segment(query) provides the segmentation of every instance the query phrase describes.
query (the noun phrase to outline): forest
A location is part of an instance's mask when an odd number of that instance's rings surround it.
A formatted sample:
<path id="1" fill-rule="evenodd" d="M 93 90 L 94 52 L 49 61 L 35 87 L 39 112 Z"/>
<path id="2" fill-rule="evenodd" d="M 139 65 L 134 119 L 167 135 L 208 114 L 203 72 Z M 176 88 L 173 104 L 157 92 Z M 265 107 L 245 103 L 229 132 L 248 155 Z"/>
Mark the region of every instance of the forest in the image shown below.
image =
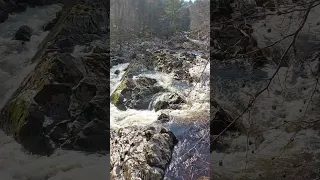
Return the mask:
<path id="1" fill-rule="evenodd" d="M 209 38 L 209 27 L 210 23 L 209 18 L 210 17 L 209 0 L 205 0 L 189 1 L 189 2 L 178 0 L 120 0 L 118 1 L 114 0 L 110 2 L 111 9 L 110 10 L 110 29 L 112 42 L 121 42 L 131 40 L 135 38 L 143 38 L 152 37 L 165 38 L 167 39 L 178 33 L 185 32 L 189 32 L 198 39 L 204 40 Z"/>

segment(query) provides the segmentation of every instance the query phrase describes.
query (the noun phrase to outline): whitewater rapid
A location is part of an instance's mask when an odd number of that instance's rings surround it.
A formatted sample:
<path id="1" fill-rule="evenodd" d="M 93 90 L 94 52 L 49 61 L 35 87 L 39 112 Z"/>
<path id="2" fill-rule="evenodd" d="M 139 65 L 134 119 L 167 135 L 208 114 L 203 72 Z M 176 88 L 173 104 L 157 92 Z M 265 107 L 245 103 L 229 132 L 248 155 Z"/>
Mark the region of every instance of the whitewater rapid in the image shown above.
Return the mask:
<path id="1" fill-rule="evenodd" d="M 181 109 L 175 110 L 167 109 L 156 111 L 151 108 L 148 110 L 127 109 L 126 111 L 121 111 L 115 107 L 111 102 L 110 105 L 110 125 L 112 129 L 124 128 L 130 126 L 144 126 L 152 124 L 156 122 L 160 114 L 163 113 L 170 115 L 170 120 L 168 124 L 163 124 L 166 126 L 173 132 L 179 141 L 179 143 L 175 146 L 171 162 L 166 171 L 164 179 L 167 180 L 174 179 L 178 180 L 189 179 L 196 179 L 202 176 L 209 176 L 210 158 L 210 154 L 209 150 L 210 146 L 209 132 L 210 100 L 210 64 L 208 59 L 203 59 L 201 53 L 189 52 L 196 55 L 196 59 L 189 70 L 190 76 L 201 81 L 189 84 L 182 81 L 174 80 L 174 75 L 153 71 L 146 71 L 136 76 L 154 78 L 163 87 L 177 93 L 185 99 L 187 103 L 183 105 Z M 128 63 L 113 66 L 110 70 L 110 95 L 114 91 L 119 84 L 125 72 L 124 70 L 130 65 Z M 120 73 L 114 74 L 118 69 Z M 180 56 L 179 52 L 177 52 L 176 56 Z M 151 103 L 148 107 L 152 107 Z M 156 99 L 153 103 L 157 101 L 157 97 Z M 161 98 L 161 94 L 158 98 Z"/>
<path id="2" fill-rule="evenodd" d="M 2 131 L 0 131 L 0 179 L 3 180 L 89 180 L 87 179 L 104 180 L 109 179 L 109 155 L 104 155 L 92 154 L 88 155 L 84 153 L 73 151 L 57 150 L 51 157 L 42 157 L 28 154 L 22 149 L 21 145 L 15 142 L 12 137 L 8 136 Z M 1 109 L 8 99 L 28 74 L 35 66 L 35 64 L 31 64 L 30 60 L 36 52 L 41 41 L 45 38 L 48 32 L 42 32 L 42 26 L 47 22 L 53 19 L 57 13 L 61 8 L 59 5 L 51 5 L 49 6 L 34 8 L 28 8 L 25 12 L 18 14 L 10 15 L 8 20 L 0 25 L 0 107 Z M 23 45 L 18 41 L 12 39 L 18 28 L 23 25 L 29 25 L 34 31 L 30 42 L 27 42 Z"/>
<path id="3" fill-rule="evenodd" d="M 191 77 L 201 78 L 201 81 L 198 83 L 193 83 L 189 84 L 179 81 L 173 79 L 173 74 L 169 74 L 153 71 L 147 71 L 138 75 L 138 76 L 151 78 L 156 79 L 159 84 L 163 87 L 168 89 L 173 92 L 176 92 L 186 98 L 187 103 L 179 110 L 161 110 L 157 112 L 153 110 L 143 110 L 129 109 L 125 111 L 121 111 L 115 107 L 111 102 L 110 105 L 110 122 L 111 128 L 115 129 L 128 126 L 137 125 L 139 126 L 152 124 L 156 121 L 158 116 L 162 113 L 168 113 L 178 119 L 186 119 L 195 118 L 199 115 L 205 113 L 209 113 L 210 102 L 210 80 L 209 82 L 210 74 L 210 64 L 207 59 L 203 59 L 199 56 L 197 56 L 197 63 L 191 68 L 189 70 Z M 125 63 L 114 66 L 110 69 L 110 95 L 120 83 L 120 78 L 124 75 L 125 71 L 124 71 L 129 65 L 129 63 Z M 121 71 L 118 75 L 114 73 L 117 70 Z"/>

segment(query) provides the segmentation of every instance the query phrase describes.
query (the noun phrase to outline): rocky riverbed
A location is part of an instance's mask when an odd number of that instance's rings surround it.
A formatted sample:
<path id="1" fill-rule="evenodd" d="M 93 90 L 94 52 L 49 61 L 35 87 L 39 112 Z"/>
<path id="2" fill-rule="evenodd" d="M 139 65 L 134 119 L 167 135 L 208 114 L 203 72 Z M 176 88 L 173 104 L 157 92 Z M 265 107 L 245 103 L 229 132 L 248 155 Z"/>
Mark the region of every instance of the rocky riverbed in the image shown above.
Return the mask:
<path id="1" fill-rule="evenodd" d="M 203 176 L 209 176 L 209 126 L 209 65 L 207 52 L 189 42 L 187 38 L 180 35 L 179 42 L 175 42 L 171 45 L 156 39 L 134 44 L 133 48 L 125 47 L 122 53 L 115 51 L 112 57 L 113 66 L 110 71 L 111 87 L 111 127 L 114 135 L 111 139 L 111 150 L 116 152 L 111 158 L 111 173 L 113 177 L 157 179 L 197 179 Z M 119 138 L 125 144 L 119 154 Z M 119 137 L 118 131 L 128 133 Z M 135 134 L 141 134 L 133 138 L 128 138 Z M 141 166 L 131 162 L 140 162 Z M 155 135 L 154 131 L 161 132 Z M 162 141 L 167 138 L 166 143 Z M 131 130 L 130 135 L 127 129 Z M 129 146 L 133 143 L 133 147 Z"/>
<path id="2" fill-rule="evenodd" d="M 59 5 L 52 1 L 30 2 L 9 4 L 1 1 L 6 11 L 1 10 L 1 41 L 4 45 L 0 49 L 2 59 L 0 80 L 6 85 L 1 87 L 1 107 L 0 126 L 3 131 L 0 135 L 2 145 L 0 159 L 6 166 L 1 167 L 1 176 L 7 179 L 61 179 L 66 178 L 87 179 L 98 176 L 94 179 L 110 179 L 109 174 L 114 179 L 128 178 L 159 179 L 171 179 L 175 177 L 198 179 L 203 176 L 209 176 L 209 131 L 208 127 L 209 93 L 209 63 L 208 52 L 190 43 L 187 38 L 180 36 L 173 43 L 161 42 L 157 40 L 143 40 L 134 48 L 136 55 L 132 54 L 132 49 L 125 53 L 111 52 L 110 67 L 108 61 L 110 56 L 108 26 L 106 9 L 102 1 L 74 1 Z M 108 169 L 109 148 L 116 153 L 111 158 L 111 172 L 105 171 Z M 21 7 L 21 12 L 12 8 Z M 111 144 L 108 143 L 111 133 Z M 27 164 L 29 169 L 23 169 Z M 111 113 L 109 118 L 109 108 Z"/>

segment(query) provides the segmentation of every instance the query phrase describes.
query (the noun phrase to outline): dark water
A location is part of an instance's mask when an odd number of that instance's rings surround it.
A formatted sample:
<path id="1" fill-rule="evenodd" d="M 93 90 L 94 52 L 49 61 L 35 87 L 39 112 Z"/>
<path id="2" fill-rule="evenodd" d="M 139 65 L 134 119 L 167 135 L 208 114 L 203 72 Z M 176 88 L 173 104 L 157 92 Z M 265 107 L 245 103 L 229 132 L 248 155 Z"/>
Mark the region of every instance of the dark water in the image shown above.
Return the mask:
<path id="1" fill-rule="evenodd" d="M 169 125 L 169 129 L 175 134 L 179 142 L 175 147 L 171 164 L 167 169 L 166 174 L 164 180 L 195 180 L 203 176 L 209 177 L 210 171 L 210 144 L 209 133 L 210 129 L 209 123 L 201 123 L 197 122 L 181 123 L 174 122 Z"/>

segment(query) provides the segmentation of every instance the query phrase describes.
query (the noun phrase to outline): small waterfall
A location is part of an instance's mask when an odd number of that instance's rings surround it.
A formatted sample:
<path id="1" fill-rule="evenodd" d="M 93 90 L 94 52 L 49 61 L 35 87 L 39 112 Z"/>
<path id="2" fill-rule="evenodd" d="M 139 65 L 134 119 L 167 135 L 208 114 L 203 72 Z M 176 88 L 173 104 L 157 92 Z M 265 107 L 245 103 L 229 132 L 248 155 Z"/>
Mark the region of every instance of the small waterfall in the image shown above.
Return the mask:
<path id="1" fill-rule="evenodd" d="M 209 166 L 205 163 L 210 163 L 209 153 L 209 133 L 209 127 L 207 123 L 209 122 L 209 103 L 210 85 L 209 81 L 210 73 L 210 63 L 206 60 L 201 58 L 202 52 L 200 51 L 193 52 L 188 52 L 197 56 L 196 61 L 190 68 L 190 75 L 201 79 L 200 83 L 193 83 L 189 84 L 183 81 L 175 80 L 173 74 L 168 74 L 155 71 L 150 71 L 144 72 L 138 75 L 140 77 L 146 77 L 156 79 L 158 84 L 164 88 L 169 90 L 171 92 L 164 92 L 155 94 L 152 99 L 147 110 L 128 109 L 125 111 L 121 111 L 112 104 L 110 104 L 110 112 L 111 116 L 110 121 L 111 128 L 115 129 L 122 128 L 134 125 L 142 126 L 149 125 L 156 122 L 159 116 L 163 113 L 169 116 L 169 122 L 165 124 L 177 137 L 179 141 L 178 145 L 174 149 L 172 162 L 166 172 L 165 179 L 177 179 L 178 176 L 181 180 L 187 177 L 199 178 L 201 176 L 209 176 Z M 155 112 L 154 107 L 158 101 L 169 98 L 167 97 L 173 93 L 184 95 L 189 94 L 186 100 L 188 103 L 182 105 L 181 109 L 165 109 Z M 110 73 L 110 81 L 111 91 L 114 91 L 119 84 L 125 69 L 129 65 L 128 64 L 120 64 L 111 68 Z M 115 70 L 119 70 L 121 72 L 117 75 L 113 74 Z M 176 52 L 175 56 L 180 57 L 180 52 Z"/>

